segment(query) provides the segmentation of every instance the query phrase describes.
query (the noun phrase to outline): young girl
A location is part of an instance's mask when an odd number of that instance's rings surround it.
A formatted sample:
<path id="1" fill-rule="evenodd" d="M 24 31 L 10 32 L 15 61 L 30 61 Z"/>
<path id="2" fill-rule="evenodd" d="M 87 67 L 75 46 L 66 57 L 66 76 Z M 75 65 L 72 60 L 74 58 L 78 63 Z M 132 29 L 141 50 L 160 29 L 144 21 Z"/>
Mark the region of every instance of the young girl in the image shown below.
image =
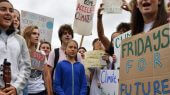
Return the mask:
<path id="1" fill-rule="evenodd" d="M 28 87 L 27 85 L 28 91 L 28 95 L 46 95 L 44 83 L 43 76 L 43 70 L 40 70 L 32 67 L 34 66 L 32 62 L 31 66 L 32 64 L 30 79 L 29 77 L 28 83 Z M 28 28 L 27 26 L 23 32 L 23 35 L 26 41 L 27 45 L 29 49 L 30 54 L 30 56 L 32 52 L 40 52 L 42 54 L 44 53 L 40 51 L 36 51 L 39 40 L 40 34 L 37 26 L 28 26 Z M 34 64 L 40 64 L 37 60 Z M 45 53 L 44 56 L 45 58 Z"/>
<path id="2" fill-rule="evenodd" d="M 80 54 L 83 60 L 85 57 L 85 52 L 87 51 L 85 47 L 80 47 L 78 50 L 78 51 Z"/>
<path id="3" fill-rule="evenodd" d="M 70 40 L 67 45 L 66 48 L 65 52 L 67 60 L 62 60 L 64 61 L 59 62 L 56 68 L 55 78 L 54 83 L 54 91 L 60 95 L 86 95 L 87 91 L 87 84 L 86 80 L 84 67 L 83 64 L 82 64 L 75 59 L 77 59 L 78 45 L 76 41 L 74 40 Z"/>
<path id="4" fill-rule="evenodd" d="M 19 32 L 20 28 L 20 14 L 18 10 L 16 9 L 14 9 L 13 19 L 14 18 L 13 20 L 14 28 L 18 30 Z"/>
<path id="5" fill-rule="evenodd" d="M 41 50 L 45 52 L 47 60 L 49 55 L 49 54 L 51 50 L 51 44 L 48 42 L 45 41 L 40 43 L 39 50 Z"/>
<path id="6" fill-rule="evenodd" d="M 8 59 L 6 60 L 11 63 L 11 67 L 10 65 L 11 71 L 11 78 L 10 87 L 8 87 L 4 89 L 4 81 L 2 76 L 1 75 L 3 70 L 1 70 L 0 71 L 0 95 L 23 95 L 22 93 L 22 89 L 23 89 L 27 81 L 30 74 L 30 66 L 31 66 L 30 62 L 30 58 L 27 46 L 25 41 L 23 37 L 17 34 L 13 26 L 13 17 L 14 9 L 12 4 L 7 0 L 0 0 L 0 69 L 1 69 L 1 65 L 3 65 L 4 59 Z"/>

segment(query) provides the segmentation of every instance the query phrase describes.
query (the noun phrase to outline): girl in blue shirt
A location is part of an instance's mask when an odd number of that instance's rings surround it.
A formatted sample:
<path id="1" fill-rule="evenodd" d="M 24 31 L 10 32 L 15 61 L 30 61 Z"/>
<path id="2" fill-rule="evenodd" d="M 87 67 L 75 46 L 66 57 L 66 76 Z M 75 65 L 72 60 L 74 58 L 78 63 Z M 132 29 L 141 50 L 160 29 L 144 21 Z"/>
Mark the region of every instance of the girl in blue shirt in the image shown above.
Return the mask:
<path id="1" fill-rule="evenodd" d="M 62 60 L 64 61 L 59 62 L 56 68 L 55 78 L 54 83 L 54 91 L 60 95 L 86 95 L 87 91 L 87 83 L 85 74 L 85 70 L 83 64 L 82 64 L 75 59 L 78 57 L 76 57 L 78 50 L 78 45 L 76 41 L 74 40 L 70 40 L 67 45 L 65 51 L 67 60 Z"/>

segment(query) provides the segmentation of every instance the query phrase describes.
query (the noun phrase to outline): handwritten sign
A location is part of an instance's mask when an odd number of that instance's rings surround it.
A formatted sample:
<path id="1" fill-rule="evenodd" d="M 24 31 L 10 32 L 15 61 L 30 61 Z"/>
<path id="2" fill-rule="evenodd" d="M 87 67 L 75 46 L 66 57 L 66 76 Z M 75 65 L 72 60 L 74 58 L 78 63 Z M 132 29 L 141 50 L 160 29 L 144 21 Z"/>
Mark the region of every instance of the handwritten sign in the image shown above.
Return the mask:
<path id="1" fill-rule="evenodd" d="M 122 3 L 122 1 L 120 0 L 102 0 L 102 1 L 104 5 L 104 12 L 107 13 L 121 13 L 122 11 L 121 7 Z"/>
<path id="2" fill-rule="evenodd" d="M 46 41 L 51 42 L 53 29 L 53 25 L 54 19 L 52 18 L 37 14 L 30 12 L 25 11 L 21 11 L 21 31 L 23 32 L 24 29 L 28 26 L 33 25 L 38 26 L 40 33 L 40 38 L 42 41 Z"/>
<path id="3" fill-rule="evenodd" d="M 92 34 L 93 20 L 94 11 L 95 11 L 96 0 L 78 0 L 77 2 L 77 6 L 76 10 L 74 23 L 73 28 L 74 32 L 75 32 L 81 35 L 87 36 Z"/>
<path id="4" fill-rule="evenodd" d="M 120 75 L 120 83 L 119 94 L 122 95 L 169 95 L 170 93 L 170 68 L 169 70 L 170 64 L 169 65 L 170 59 L 170 29 L 169 24 L 167 24 L 160 27 L 156 28 L 151 31 L 147 33 L 139 34 L 130 38 L 123 40 L 122 45 L 121 54 Z"/>
<path id="5" fill-rule="evenodd" d="M 102 56 L 103 56 L 105 52 L 101 50 L 95 50 L 93 51 L 89 51 L 85 53 L 85 56 L 84 63 L 87 68 L 92 67 L 101 67 L 101 62 Z"/>
<path id="6" fill-rule="evenodd" d="M 121 44 L 122 40 L 127 38 L 130 37 L 131 37 L 131 31 L 129 31 L 127 32 L 122 34 L 115 38 L 114 39 L 113 43 L 114 41 L 114 52 L 115 50 L 114 54 L 115 54 L 117 59 L 115 65 L 116 68 L 119 68 L 120 66 L 120 56 Z"/>
<path id="7" fill-rule="evenodd" d="M 100 77 L 101 81 L 100 79 L 101 87 L 101 95 L 118 95 L 118 86 L 119 88 L 118 81 L 119 75 L 118 74 L 118 70 L 101 70 Z"/>
<path id="8" fill-rule="evenodd" d="M 45 55 L 44 55 L 40 53 L 35 51 L 36 52 L 32 52 L 31 55 L 31 67 L 38 70 L 43 70 L 45 59 Z"/>

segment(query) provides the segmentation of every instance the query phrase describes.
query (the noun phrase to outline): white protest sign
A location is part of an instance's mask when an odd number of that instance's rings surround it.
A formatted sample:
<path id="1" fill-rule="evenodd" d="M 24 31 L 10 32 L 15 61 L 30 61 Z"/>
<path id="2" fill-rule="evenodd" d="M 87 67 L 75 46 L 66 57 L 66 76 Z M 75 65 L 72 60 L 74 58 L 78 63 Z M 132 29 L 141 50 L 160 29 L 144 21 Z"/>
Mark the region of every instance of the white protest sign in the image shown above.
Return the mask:
<path id="1" fill-rule="evenodd" d="M 121 42 L 122 40 L 127 38 L 130 37 L 131 37 L 131 31 L 129 31 L 127 32 L 122 34 L 115 38 L 114 39 L 113 43 L 114 41 L 114 53 L 116 56 L 116 61 L 115 65 L 116 69 L 120 67 L 120 56 L 121 50 L 120 52 L 121 48 Z"/>
<path id="2" fill-rule="evenodd" d="M 101 84 L 101 95 L 118 95 L 118 86 L 119 88 L 118 79 L 119 79 L 118 70 L 101 70 L 100 76 L 101 82 L 100 80 Z"/>
<path id="3" fill-rule="evenodd" d="M 104 12 L 107 13 L 121 13 L 122 11 L 121 7 L 122 3 L 122 0 L 102 0 L 102 1 L 104 5 Z"/>
<path id="4" fill-rule="evenodd" d="M 33 25 L 38 26 L 38 28 L 40 32 L 40 40 L 45 41 L 51 42 L 53 29 L 53 25 L 54 19 L 52 18 L 37 14 L 30 12 L 25 11 L 21 11 L 21 31 L 22 33 L 24 29 L 28 26 Z"/>
<path id="5" fill-rule="evenodd" d="M 82 35 L 87 36 L 92 34 L 93 20 L 94 11 L 95 11 L 96 0 L 77 0 L 77 6 L 75 16 L 73 28 L 74 32 L 79 34 Z"/>

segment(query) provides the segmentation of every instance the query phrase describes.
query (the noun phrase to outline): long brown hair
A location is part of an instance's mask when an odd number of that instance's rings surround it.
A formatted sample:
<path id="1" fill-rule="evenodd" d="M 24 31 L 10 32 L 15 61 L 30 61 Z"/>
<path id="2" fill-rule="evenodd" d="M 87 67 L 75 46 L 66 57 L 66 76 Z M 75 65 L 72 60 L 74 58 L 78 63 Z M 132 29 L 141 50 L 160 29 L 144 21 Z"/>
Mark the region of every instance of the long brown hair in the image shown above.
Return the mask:
<path id="1" fill-rule="evenodd" d="M 137 2 L 138 1 L 134 0 L 134 4 L 136 4 L 132 7 L 134 7 L 132 13 L 131 19 L 132 29 L 132 35 L 135 35 L 139 33 L 143 32 L 144 28 L 144 20 L 142 15 L 140 11 L 137 7 L 137 5 L 136 7 Z M 150 29 L 152 29 L 167 23 L 167 16 L 168 18 L 167 13 L 164 6 L 164 0 L 160 0 L 161 3 L 158 5 L 158 9 L 157 16 L 155 20 L 152 28 Z"/>
<path id="2" fill-rule="evenodd" d="M 28 48 L 32 47 L 31 46 L 31 39 L 30 38 L 32 33 L 34 29 L 38 29 L 38 27 L 36 26 L 28 26 L 24 29 L 23 34 L 24 39 L 25 38 Z M 37 46 L 37 45 L 36 44 L 36 46 Z"/>

